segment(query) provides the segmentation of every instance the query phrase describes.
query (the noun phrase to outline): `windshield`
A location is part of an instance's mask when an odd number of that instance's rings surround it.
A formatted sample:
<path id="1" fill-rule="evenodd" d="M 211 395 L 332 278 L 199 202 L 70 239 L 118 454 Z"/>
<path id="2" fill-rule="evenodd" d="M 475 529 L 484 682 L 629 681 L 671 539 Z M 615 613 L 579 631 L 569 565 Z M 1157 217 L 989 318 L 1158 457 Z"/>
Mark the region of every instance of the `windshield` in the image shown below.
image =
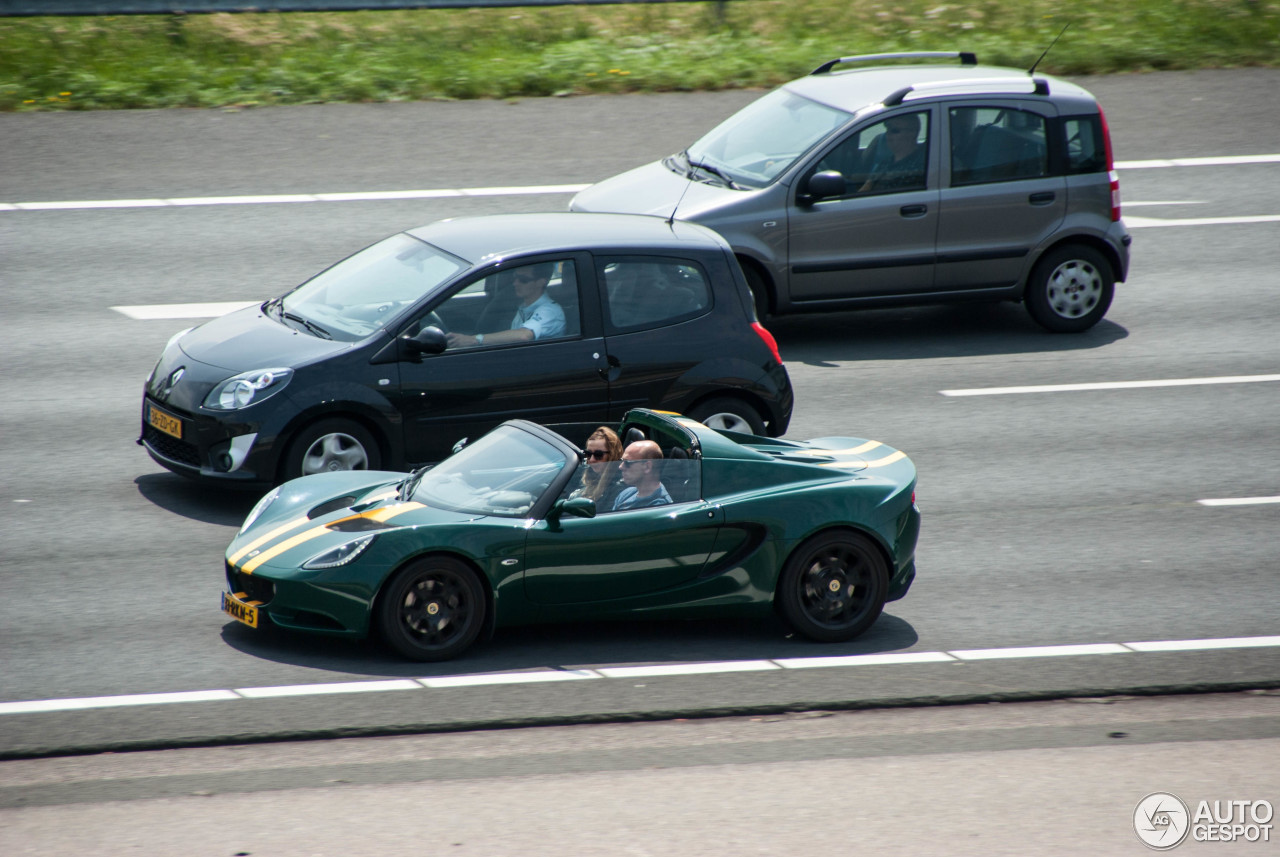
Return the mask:
<path id="1" fill-rule="evenodd" d="M 733 184 L 745 187 L 761 187 L 773 181 L 808 149 L 851 118 L 850 114 L 779 89 L 761 98 L 731 117 L 688 148 L 685 153 L 691 169 L 699 165 L 712 168 L 732 180 Z"/>
<path id="2" fill-rule="evenodd" d="M 510 426 L 501 426 L 424 473 L 411 499 L 436 507 L 462 512 L 509 517 L 525 516 L 569 462 L 569 458 L 555 446 L 523 430 Z"/>
<path id="3" fill-rule="evenodd" d="M 443 283 L 469 267 L 468 263 L 409 235 L 401 233 L 390 237 L 351 256 L 316 276 L 268 307 L 268 312 L 286 323 L 295 323 L 321 337 L 344 341 L 363 339 L 389 324 L 406 309 Z"/>

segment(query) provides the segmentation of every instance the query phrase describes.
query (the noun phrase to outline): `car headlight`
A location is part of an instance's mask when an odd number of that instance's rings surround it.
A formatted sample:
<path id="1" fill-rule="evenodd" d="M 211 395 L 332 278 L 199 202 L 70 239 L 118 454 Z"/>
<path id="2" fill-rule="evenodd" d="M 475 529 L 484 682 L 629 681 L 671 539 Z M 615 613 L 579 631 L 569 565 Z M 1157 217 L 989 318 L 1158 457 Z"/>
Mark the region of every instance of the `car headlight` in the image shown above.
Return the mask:
<path id="1" fill-rule="evenodd" d="M 227 379 L 215 386 L 202 403 L 205 408 L 217 410 L 238 410 L 260 402 L 279 392 L 287 385 L 293 374 L 293 370 L 289 368 L 271 368 L 246 372 Z"/>
<path id="2" fill-rule="evenodd" d="M 261 515 L 278 497 L 281 489 L 277 487 L 262 497 L 255 505 L 249 513 L 239 531 L 239 535 L 245 533 L 250 527 Z"/>
<path id="3" fill-rule="evenodd" d="M 328 550 L 313 557 L 302 564 L 303 569 L 325 569 L 340 566 L 350 562 L 366 550 L 376 538 L 376 534 L 361 537 Z"/>

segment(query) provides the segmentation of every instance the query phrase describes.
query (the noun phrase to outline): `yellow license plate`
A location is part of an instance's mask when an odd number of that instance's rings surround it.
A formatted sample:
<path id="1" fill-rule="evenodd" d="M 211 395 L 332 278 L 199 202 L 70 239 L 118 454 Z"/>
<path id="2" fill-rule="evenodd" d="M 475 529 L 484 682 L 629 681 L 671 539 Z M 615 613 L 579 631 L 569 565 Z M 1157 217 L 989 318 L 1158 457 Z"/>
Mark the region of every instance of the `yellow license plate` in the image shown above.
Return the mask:
<path id="1" fill-rule="evenodd" d="M 254 628 L 258 628 L 258 607 L 241 600 L 245 593 L 238 593 L 232 594 L 223 592 L 221 602 L 223 612 L 240 622 Z"/>
<path id="2" fill-rule="evenodd" d="M 153 406 L 148 406 L 148 423 L 157 429 L 178 439 L 182 439 L 182 423 L 180 419 L 171 416 L 160 411 Z"/>

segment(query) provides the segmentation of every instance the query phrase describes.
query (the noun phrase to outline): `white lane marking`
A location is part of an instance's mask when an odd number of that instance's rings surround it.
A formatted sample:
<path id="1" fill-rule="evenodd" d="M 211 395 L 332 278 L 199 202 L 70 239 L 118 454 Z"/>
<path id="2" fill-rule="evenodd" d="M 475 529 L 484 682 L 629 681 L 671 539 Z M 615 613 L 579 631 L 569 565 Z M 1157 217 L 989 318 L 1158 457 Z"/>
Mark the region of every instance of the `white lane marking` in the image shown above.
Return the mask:
<path id="1" fill-rule="evenodd" d="M 491 196 L 576 193 L 591 185 L 581 184 L 463 188 L 300 194 L 293 194 L 99 200 L 0 202 L 0 211 L 32 211 L 145 208 L 293 203 L 406 200 Z M 1209 166 L 1231 166 L 1280 163 L 1280 154 L 1252 155 L 1118 161 L 1114 166 L 1118 171 L 1145 169 Z M 1175 222 L 1142 225 L 1182 225 Z M 1143 203 L 1126 202 L 1131 206 Z M 1259 222 L 1247 219 L 1239 222 Z"/>
<path id="2" fill-rule="evenodd" d="M 7 702 L 0 702 L 0 715 L 39 713 L 157 704 L 318 695 L 334 693 L 383 691 L 424 687 L 433 689 L 485 685 L 511 685 L 580 679 L 652 677 L 656 676 L 716 674 L 766 670 L 945 662 L 960 660 L 986 660 L 1222 650 L 1236 648 L 1280 648 L 1280 636 L 1042 646 L 868 655 L 696 663 L 632 667 L 607 667 L 577 670 L 534 670 L 528 672 L 427 677 L 414 680 L 392 680 L 128 695 Z"/>
<path id="3" fill-rule="evenodd" d="M 1125 200 L 1123 203 L 1124 208 L 1137 207 L 1168 206 L 1191 205 L 1200 205 L 1207 204 L 1207 201 L 1195 200 L 1179 200 L 1157 201 L 1133 201 Z"/>
<path id="4" fill-rule="evenodd" d="M 1196 500 L 1196 502 L 1202 505 L 1209 506 L 1235 506 L 1269 504 L 1280 503 L 1280 496 L 1266 496 L 1262 497 L 1226 498 Z"/>
<path id="5" fill-rule="evenodd" d="M 527 195 L 560 194 L 575 193 L 586 188 L 590 184 L 462 188 L 336 193 L 259 195 L 103 200 L 43 201 L 0 203 L 0 211 L 36 211 L 147 208 L 329 202 L 350 202 Z"/>
<path id="6" fill-rule="evenodd" d="M 1124 217 L 1124 223 L 1128 228 L 1144 228 L 1190 226 L 1237 225 L 1280 222 L 1280 215 L 1258 215 L 1256 216 L 1237 216 L 1169 219 L 1140 217 Z"/>
<path id="7" fill-rule="evenodd" d="M 691 675 L 718 673 L 756 671 L 781 669 L 776 663 L 768 660 L 754 660 L 752 661 L 740 661 L 625 667 L 597 668 L 597 672 L 608 678 L 626 678 Z"/>
<path id="8" fill-rule="evenodd" d="M 797 669 L 921 663 L 951 662 L 957 659 L 946 653 L 938 652 L 911 652 L 895 654 L 882 654 L 775 659 L 774 662 L 785 669 Z"/>
<path id="9" fill-rule="evenodd" d="M 421 688 L 414 680 L 404 679 L 400 680 L 369 681 L 290 686 L 236 688 L 235 692 L 244 698 L 259 699 L 309 695 L 379 692 L 398 690 L 417 690 Z"/>
<path id="10" fill-rule="evenodd" d="M 968 650 L 952 650 L 947 653 L 961 660 L 986 660 L 1073 656 L 1129 653 L 1130 650 L 1121 644 L 1111 643 L 1095 644 L 1050 646 Z"/>
<path id="11" fill-rule="evenodd" d="M 1115 162 L 1116 170 L 1209 166 L 1230 166 L 1256 164 L 1280 163 L 1280 154 L 1262 154 L 1260 155 L 1222 156 L 1124 161 Z"/>
<path id="12" fill-rule="evenodd" d="M 81 698 L 70 698 L 0 703 L 0 714 L 40 713 L 144 705 L 236 700 L 242 698 L 232 690 L 208 690 L 203 691 L 138 694 Z"/>
<path id="13" fill-rule="evenodd" d="M 234 311 L 259 304 L 262 301 L 233 301 L 231 302 L 217 302 L 151 305 L 131 305 L 113 306 L 109 308 L 130 318 L 140 320 L 205 318 L 219 317 Z"/>
<path id="14" fill-rule="evenodd" d="M 1258 637 L 1162 641 L 1130 642 L 1123 645 L 1138 652 L 1157 652 L 1224 649 L 1231 648 L 1270 647 L 1280 646 L 1280 636 L 1262 636 Z"/>
<path id="15" fill-rule="evenodd" d="M 1280 374 L 1236 376 L 1227 376 L 1139 381 L 1082 383 L 1072 384 L 1020 386 L 940 390 L 941 395 L 952 397 L 1088 391 L 1205 385 L 1268 382 L 1280 381 Z"/>
<path id="16" fill-rule="evenodd" d="M 540 670 L 528 672 L 495 674 L 478 674 L 422 678 L 415 680 L 420 686 L 430 688 L 467 687 L 512 684 L 522 684 L 597 679 L 602 677 L 598 672 L 591 670 Z"/>

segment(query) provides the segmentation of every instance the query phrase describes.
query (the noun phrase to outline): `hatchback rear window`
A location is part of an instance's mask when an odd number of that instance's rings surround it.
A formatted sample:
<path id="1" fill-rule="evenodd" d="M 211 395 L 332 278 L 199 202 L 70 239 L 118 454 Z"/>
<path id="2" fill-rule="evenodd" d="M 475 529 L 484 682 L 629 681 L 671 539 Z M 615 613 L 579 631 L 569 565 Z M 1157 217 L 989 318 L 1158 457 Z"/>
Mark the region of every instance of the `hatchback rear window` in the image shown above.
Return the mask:
<path id="1" fill-rule="evenodd" d="M 952 185 L 958 185 L 1034 178 L 1048 175 L 1046 124 L 1044 117 L 1029 111 L 998 107 L 963 107 L 950 110 L 950 130 L 952 141 Z"/>
<path id="2" fill-rule="evenodd" d="M 600 260 L 598 273 L 605 286 L 606 311 L 612 328 L 621 330 L 664 326 L 703 314 L 711 307 L 711 294 L 707 277 L 699 265 L 690 261 L 651 257 L 618 257 Z"/>

